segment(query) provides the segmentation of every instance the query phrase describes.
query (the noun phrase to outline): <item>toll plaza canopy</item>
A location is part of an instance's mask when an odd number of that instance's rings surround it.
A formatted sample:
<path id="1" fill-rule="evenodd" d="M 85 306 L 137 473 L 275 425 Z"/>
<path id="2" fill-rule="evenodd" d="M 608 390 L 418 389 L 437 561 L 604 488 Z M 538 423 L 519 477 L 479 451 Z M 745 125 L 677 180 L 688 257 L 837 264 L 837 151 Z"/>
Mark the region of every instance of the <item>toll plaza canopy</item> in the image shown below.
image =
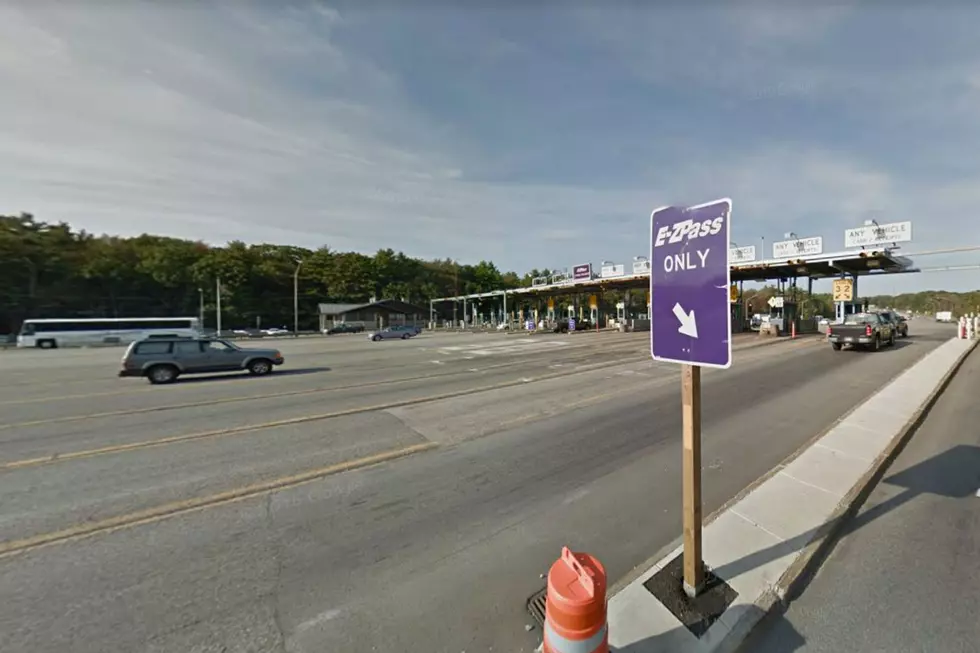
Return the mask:
<path id="1" fill-rule="evenodd" d="M 731 282 L 760 282 L 802 278 L 812 279 L 869 276 L 887 274 L 920 272 L 909 258 L 900 256 L 891 249 L 847 251 L 826 254 L 734 263 L 731 267 Z M 623 290 L 649 287 L 650 272 L 646 272 L 610 277 L 595 277 L 506 290 L 433 299 L 432 302 L 487 299 L 500 296 L 523 297 L 534 297 L 539 295 L 556 296 L 607 290 Z"/>
<path id="2" fill-rule="evenodd" d="M 733 282 L 742 281 L 763 281 L 796 278 L 838 278 L 844 276 L 862 276 L 886 274 L 918 272 L 909 258 L 899 256 L 888 249 L 877 251 L 850 251 L 803 257 L 746 262 L 732 265 L 731 277 Z"/>
<path id="3" fill-rule="evenodd" d="M 838 278 L 844 276 L 864 276 L 885 274 L 918 272 L 909 258 L 899 256 L 888 250 L 875 251 L 849 251 L 805 257 L 798 257 L 736 263 L 731 266 L 731 277 L 733 282 L 744 281 L 755 281 L 760 282 L 796 278 Z M 543 294 L 554 295 L 580 293 L 596 290 L 613 290 L 645 287 L 649 285 L 650 272 L 611 277 L 576 280 L 509 290 L 510 295 L 528 295 Z"/>

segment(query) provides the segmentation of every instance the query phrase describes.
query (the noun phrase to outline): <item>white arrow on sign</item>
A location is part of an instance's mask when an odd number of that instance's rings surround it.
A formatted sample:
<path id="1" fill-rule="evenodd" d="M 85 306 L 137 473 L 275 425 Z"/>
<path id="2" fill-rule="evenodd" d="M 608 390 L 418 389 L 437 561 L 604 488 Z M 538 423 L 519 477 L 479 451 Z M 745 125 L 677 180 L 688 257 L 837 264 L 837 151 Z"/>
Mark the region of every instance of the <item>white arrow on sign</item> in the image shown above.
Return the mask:
<path id="1" fill-rule="evenodd" d="M 679 333 L 689 336 L 693 338 L 698 338 L 698 334 L 695 314 L 693 308 L 689 313 L 685 312 L 679 303 L 674 303 L 673 312 L 680 323 L 678 330 Z"/>

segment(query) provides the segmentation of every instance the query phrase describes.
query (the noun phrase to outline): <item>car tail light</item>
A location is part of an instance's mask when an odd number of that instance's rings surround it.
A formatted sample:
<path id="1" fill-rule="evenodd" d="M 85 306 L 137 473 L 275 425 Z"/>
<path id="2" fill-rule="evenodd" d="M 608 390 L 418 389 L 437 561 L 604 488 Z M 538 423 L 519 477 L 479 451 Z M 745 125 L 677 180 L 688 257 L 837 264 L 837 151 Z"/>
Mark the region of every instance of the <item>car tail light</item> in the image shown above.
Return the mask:
<path id="1" fill-rule="evenodd" d="M 832 335 L 832 327 L 828 325 L 827 330 L 827 334 L 828 336 Z"/>
<path id="2" fill-rule="evenodd" d="M 872 330 L 873 332 L 871 325 L 866 325 L 865 334 L 865 335 L 869 337 L 872 335 Z"/>

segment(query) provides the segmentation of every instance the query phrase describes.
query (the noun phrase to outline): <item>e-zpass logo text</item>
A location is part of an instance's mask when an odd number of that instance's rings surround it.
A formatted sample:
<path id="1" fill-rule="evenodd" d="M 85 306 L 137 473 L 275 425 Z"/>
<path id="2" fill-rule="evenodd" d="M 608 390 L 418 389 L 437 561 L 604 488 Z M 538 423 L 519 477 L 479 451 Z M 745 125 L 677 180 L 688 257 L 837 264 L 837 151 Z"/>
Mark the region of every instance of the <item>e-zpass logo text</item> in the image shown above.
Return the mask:
<path id="1" fill-rule="evenodd" d="M 712 219 L 705 220 L 699 222 L 689 219 L 670 225 L 663 226 L 658 231 L 654 247 L 659 247 L 666 244 L 675 244 L 685 239 L 689 241 L 706 236 L 718 234 L 724 226 L 725 216 L 723 215 Z"/>

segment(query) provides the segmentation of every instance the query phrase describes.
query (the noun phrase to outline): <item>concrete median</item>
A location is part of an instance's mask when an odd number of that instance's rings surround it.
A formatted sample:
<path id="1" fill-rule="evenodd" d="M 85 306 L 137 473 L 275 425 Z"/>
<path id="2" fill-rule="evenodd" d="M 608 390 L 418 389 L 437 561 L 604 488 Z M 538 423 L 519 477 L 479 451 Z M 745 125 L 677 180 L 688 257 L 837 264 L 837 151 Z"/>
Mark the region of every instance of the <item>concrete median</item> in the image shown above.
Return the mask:
<path id="1" fill-rule="evenodd" d="M 682 547 L 676 546 L 646 570 L 634 577 L 609 600 L 610 644 L 617 650 L 645 653 L 664 651 L 737 651 L 754 626 L 768 612 L 783 605 L 817 567 L 842 526 L 854 514 L 904 444 L 912 437 L 921 421 L 978 342 L 952 339 L 928 354 L 796 454 L 730 502 L 705 526 L 703 560 L 708 568 L 738 594 L 699 637 L 692 632 L 645 587 L 645 583 L 681 553 Z"/>

